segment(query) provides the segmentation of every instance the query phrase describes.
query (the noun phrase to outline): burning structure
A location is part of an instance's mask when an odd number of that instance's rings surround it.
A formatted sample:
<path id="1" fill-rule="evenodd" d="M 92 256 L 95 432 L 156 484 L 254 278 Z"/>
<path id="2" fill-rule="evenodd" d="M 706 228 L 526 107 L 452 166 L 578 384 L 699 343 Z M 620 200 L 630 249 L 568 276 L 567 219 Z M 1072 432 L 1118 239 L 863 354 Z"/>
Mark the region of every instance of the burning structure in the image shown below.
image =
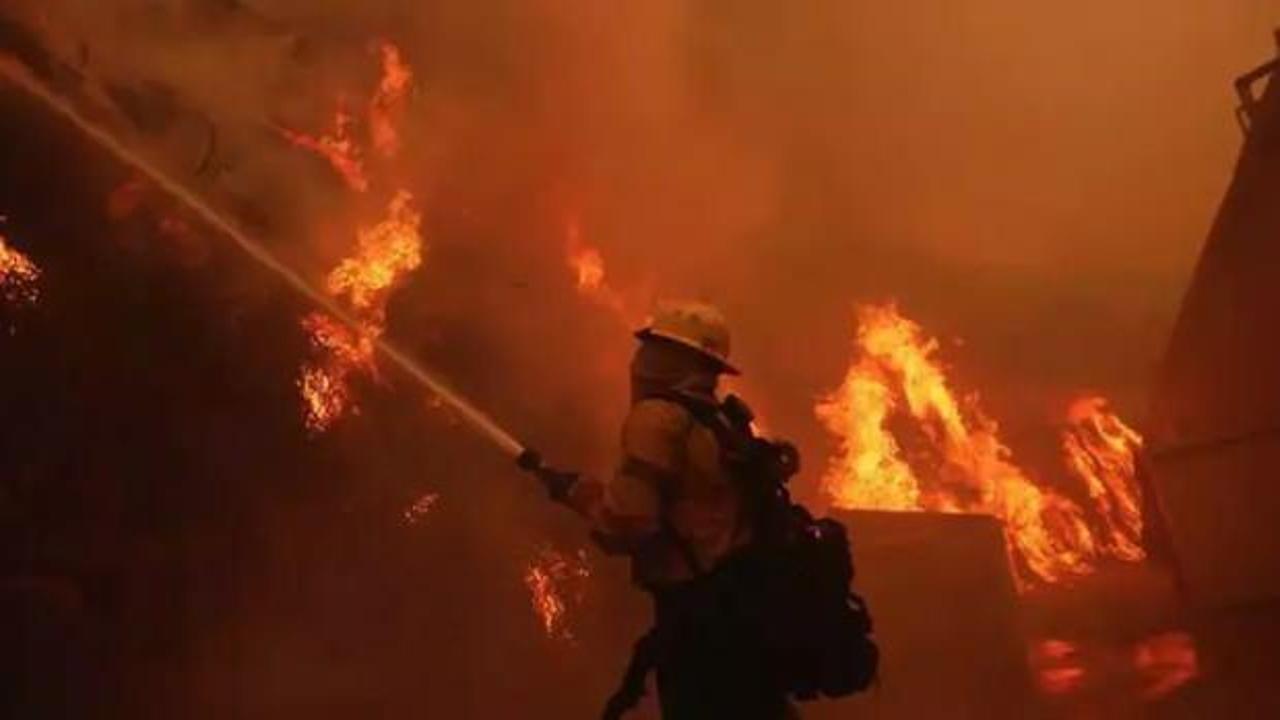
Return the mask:
<path id="1" fill-rule="evenodd" d="M 1141 185 L 1148 206 L 1173 207 L 1203 181 L 1145 185 L 1144 147 L 1112 146 L 1083 130 L 1096 124 L 1121 137 L 1117 106 L 1173 137 L 1176 128 L 1142 115 L 1155 104 L 1079 86 L 1079 49 L 1026 48 L 1006 38 L 897 63 L 902 47 L 939 48 L 952 34 L 882 47 L 848 27 L 919 27 L 898 9 L 850 19 L 845 2 L 773 11 L 700 7 L 668 0 L 602 12 L 596 3 L 513 4 L 506 15 L 472 2 L 372 3 L 341 24 L 328 5 L 274 0 L 91 3 L 18 1 L 0 23 L 4 54 L 265 248 L 317 293 L 320 310 L 247 264 L 217 228 L 4 84 L 0 163 L 4 303 L 28 304 L 38 287 L 40 313 L 0 343 L 0 522 L 6 547 L 0 593 L 8 647 L 4 669 L 25 687 L 14 715 L 321 717 L 428 712 L 456 717 L 585 716 L 597 710 L 646 614 L 620 567 L 583 559 L 581 533 L 515 481 L 506 462 L 465 433 L 375 348 L 390 339 L 556 455 L 607 473 L 625 384 L 626 327 L 657 293 L 678 291 L 719 297 L 737 319 L 749 386 L 773 431 L 797 435 L 810 469 L 795 491 L 849 521 L 888 653 L 882 716 L 917 717 L 965 706 L 976 716 L 1088 712 L 1096 694 L 1156 713 L 1205 690 L 1230 642 L 1170 612 L 1120 629 L 1114 587 L 1147 600 L 1164 576 L 1142 559 L 1155 495 L 1189 588 L 1208 606 L 1271 595 L 1245 549 L 1263 544 L 1262 521 L 1223 528 L 1186 509 L 1242 496 L 1201 493 L 1223 466 L 1267 467 L 1263 440 L 1195 451 L 1219 436 L 1252 438 L 1264 420 L 1266 355 L 1242 334 L 1217 337 L 1238 307 L 1269 308 L 1260 277 L 1271 256 L 1243 236 L 1270 231 L 1272 93 L 1250 98 L 1247 156 L 1179 321 L 1152 424 L 1142 423 L 1135 380 L 1152 348 L 1149 307 L 1134 301 L 1117 238 L 1161 237 L 1182 215 L 1143 218 L 1076 185 Z M 1020 273 L 1037 242 L 1071 248 L 1106 270 L 1074 278 L 1104 298 L 1060 288 L 1052 274 Z M 890 72 L 811 92 L 852 46 Z M 927 78 L 952 76 L 956 61 L 1005 91 L 960 98 Z M 1088 118 L 1062 125 L 1028 99 L 1056 84 Z M 1180 108 L 1193 113 L 1235 55 L 1223 54 Z M 862 305 L 848 367 L 849 305 L 882 296 L 902 303 Z M 1229 348 L 1239 373 L 1194 350 L 1202 342 Z M 1007 73 L 1009 54 L 1035 60 L 1035 77 Z M 1105 177 L 1089 174 L 1079 157 L 1115 159 Z M 1224 507 L 1216 515 L 1258 519 L 1256 508 Z M 815 717 L 844 717 L 854 706 L 815 707 Z M 1143 49 L 1175 61 L 1187 48 Z M 962 117 L 923 112 L 964 105 Z M 937 613 L 940 597 L 962 620 Z"/>
<path id="2" fill-rule="evenodd" d="M 833 460 L 824 483 L 838 508 L 983 514 L 998 518 L 1005 530 L 1009 552 L 1024 584 L 1061 582 L 1092 572 L 1103 557 L 1137 562 L 1145 556 L 1140 544 L 1142 522 L 1134 456 L 1143 443 L 1139 435 L 1106 409 L 1106 401 L 1092 396 L 1073 401 L 1063 435 L 1063 460 L 1086 489 L 1092 508 L 1079 507 L 1054 490 L 1038 485 L 1014 463 L 1009 449 L 1000 438 L 998 424 L 982 413 L 977 395 L 957 396 L 934 355 L 938 345 L 893 306 L 861 308 L 857 338 L 859 356 L 840 389 L 817 407 L 818 414 L 832 431 L 841 436 L 841 453 Z M 915 436 L 925 443 L 906 454 L 891 429 L 895 411 L 920 424 Z M 922 459 L 931 464 L 922 475 L 906 458 Z M 1100 528 L 1090 527 L 1089 515 L 1098 517 Z"/>

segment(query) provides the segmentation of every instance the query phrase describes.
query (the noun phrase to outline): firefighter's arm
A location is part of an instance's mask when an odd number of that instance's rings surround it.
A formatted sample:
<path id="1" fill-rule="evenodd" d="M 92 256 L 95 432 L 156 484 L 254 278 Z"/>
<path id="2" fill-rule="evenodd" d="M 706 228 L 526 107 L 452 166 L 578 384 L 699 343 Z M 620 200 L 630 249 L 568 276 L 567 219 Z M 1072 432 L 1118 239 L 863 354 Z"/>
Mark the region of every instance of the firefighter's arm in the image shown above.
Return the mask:
<path id="1" fill-rule="evenodd" d="M 691 422 L 687 412 L 675 404 L 661 400 L 647 400 L 634 405 L 624 424 L 622 434 L 622 462 L 613 477 L 606 481 L 543 469 L 527 467 L 536 473 L 554 499 L 567 505 L 589 521 L 597 539 L 605 549 L 626 552 L 650 539 L 659 530 L 662 490 L 677 476 L 684 461 L 684 448 Z"/>

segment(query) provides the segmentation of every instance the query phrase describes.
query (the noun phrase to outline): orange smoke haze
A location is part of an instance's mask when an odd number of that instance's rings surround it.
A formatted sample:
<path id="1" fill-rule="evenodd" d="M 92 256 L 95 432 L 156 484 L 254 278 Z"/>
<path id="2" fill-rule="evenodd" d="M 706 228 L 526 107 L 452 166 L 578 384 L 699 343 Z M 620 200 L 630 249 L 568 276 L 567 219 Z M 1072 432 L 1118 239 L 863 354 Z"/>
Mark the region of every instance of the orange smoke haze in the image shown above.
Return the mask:
<path id="1" fill-rule="evenodd" d="M 423 304 L 452 315 L 473 308 L 525 308 L 524 314 L 481 312 L 489 345 L 525 384 L 542 381 L 553 360 L 535 356 L 547 344 L 620 358 L 628 341 L 593 323 L 556 323 L 566 309 L 542 293 L 549 264 L 561 263 L 560 219 L 544 212 L 562 182 L 575 187 L 576 210 L 616 292 L 705 297 L 724 305 L 737 328 L 739 360 L 771 397 L 757 399 L 777 426 L 797 435 L 808 455 L 826 455 L 827 443 L 807 411 L 809 397 L 841 374 L 846 306 L 853 299 L 900 297 L 930 325 L 980 348 L 973 372 L 992 412 L 1017 429 L 1046 421 L 1070 387 L 1102 387 L 1128 414 L 1140 407 L 1145 380 L 1238 145 L 1229 80 L 1270 53 L 1269 27 L 1280 20 L 1277 0 L 1206 4 L 1179 0 L 1159 13 L 1097 1 L 1050 8 L 1007 0 L 981 0 L 953 8 L 839 2 L 702 4 L 662 0 L 618 8 L 582 0 L 504 5 L 502 11 L 456 0 L 431 3 L 243 0 L 239 3 L 21 0 L 11 6 L 91 80 L 90 97 L 103 97 L 106 83 L 162 84 L 218 128 L 218 176 L 207 191 L 230 207 L 245 202 L 264 208 L 284 252 L 304 263 L 335 255 L 330 212 L 345 189 L 263 125 L 274 120 L 330 150 L 372 134 L 369 151 L 336 153 L 347 188 L 375 181 L 353 169 L 397 148 L 395 186 L 410 188 L 440 225 L 439 239 L 485 283 L 441 282 Z M 350 117 L 334 129 L 334 97 L 347 97 Z M 806 338 L 804 354 L 777 338 Z M 1084 356 L 1076 350 L 1087 345 L 1116 349 Z"/>
<path id="2" fill-rule="evenodd" d="M 492 699 L 525 693 L 515 672 L 497 690 L 469 682 L 499 666 L 531 616 L 522 578 L 533 598 L 536 637 L 578 617 L 556 577 L 581 578 L 570 557 L 529 559 L 511 548 L 581 543 L 581 527 L 546 503 L 417 396 L 399 405 L 392 372 L 374 393 L 370 337 L 391 337 L 558 464 L 601 474 L 612 471 L 626 398 L 631 326 L 657 297 L 706 298 L 726 310 L 749 400 L 775 434 L 795 440 L 806 460 L 796 496 L 846 506 L 991 514 L 1005 521 L 1014 562 L 1026 583 L 1076 578 L 1102 563 L 1141 556 L 1134 471 L 1147 379 L 1240 144 L 1230 80 L 1273 54 L 1270 28 L 1280 24 L 1280 0 L 1174 1 L 1152 7 L 1095 0 L 1055 5 L 1006 0 L 957 3 L 514 0 L 510 2 L 371 0 L 10 0 L 0 12 L 30 28 L 62 64 L 56 87 L 245 227 L 363 319 L 362 333 L 309 314 L 282 362 L 298 385 L 314 452 L 354 499 L 393 498 L 394 514 L 421 497 L 441 497 L 402 554 L 436 561 L 373 591 L 327 568 L 377 531 L 337 535 L 327 518 L 272 509 L 247 556 L 262 601 L 234 635 L 244 657 L 273 657 L 276 667 L 309 667 L 346 649 L 313 645 L 317 617 L 349 622 L 351 647 L 369 647 L 363 615 L 307 598 L 315 615 L 284 618 L 276 609 L 302 602 L 278 569 L 312 557 L 308 578 L 338 595 L 452 612 L 428 653 L 390 631 L 387 655 L 437 664 L 385 663 L 415 699 L 425 675 L 446 716 L 494 716 Z M 226 301 L 227 324 L 264 316 L 275 282 L 245 271 Z M 351 521 L 364 506 L 279 462 L 263 464 L 264 487 L 316 487 Z M 601 687 L 557 696 L 547 716 L 585 717 L 616 678 L 595 664 Z M 849 307 L 896 297 L 911 319 L 880 305 L 865 310 L 851 364 Z M 375 562 L 343 566 L 366 579 L 397 561 L 371 540 Z M 591 588 L 626 587 L 625 568 L 600 563 Z M 313 689 L 314 677 L 271 678 L 261 687 Z M 224 650 L 221 626 L 192 641 Z M 125 215 L 137 201 L 129 189 L 109 201 Z M 283 380 L 291 420 L 297 423 L 297 396 Z"/>

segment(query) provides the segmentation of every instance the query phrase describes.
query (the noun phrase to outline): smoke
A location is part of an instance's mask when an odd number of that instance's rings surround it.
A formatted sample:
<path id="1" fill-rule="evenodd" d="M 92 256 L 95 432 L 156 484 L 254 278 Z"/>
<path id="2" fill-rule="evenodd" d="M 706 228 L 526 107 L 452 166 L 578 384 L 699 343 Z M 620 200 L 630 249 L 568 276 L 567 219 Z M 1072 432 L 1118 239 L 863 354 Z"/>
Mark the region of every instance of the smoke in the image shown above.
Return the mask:
<path id="1" fill-rule="evenodd" d="M 310 277 L 318 278 L 351 248 L 351 228 L 381 212 L 387 192 L 404 186 L 423 204 L 425 263 L 388 307 L 389 333 L 551 457 L 607 473 L 626 394 L 627 319 L 579 295 L 564 260 L 567 222 L 579 221 L 582 241 L 600 249 L 608 282 L 637 316 L 658 296 L 700 296 L 722 305 L 735 325 L 735 358 L 746 371 L 744 385 L 771 430 L 796 437 L 815 472 L 831 447 L 811 412 L 816 397 L 839 383 L 849 356 L 854 302 L 894 298 L 932 333 L 954 340 L 943 354 L 1017 440 L 1059 414 L 1068 395 L 1087 388 L 1113 396 L 1124 415 L 1140 414 L 1147 381 L 1240 142 L 1229 81 L 1273 54 L 1269 29 L 1280 22 L 1280 0 L 1174 0 L 1158 10 L 1101 0 L 1053 5 L 1001 0 L 925 3 L 533 0 L 368 0 L 9 0 L 5 9 L 58 60 L 61 87 L 256 233 Z M 450 448 L 455 431 L 429 410 L 426 427 L 392 432 L 370 411 L 337 446 L 356 454 L 398 453 L 388 437 L 423 443 L 428 472 L 387 461 L 398 472 L 422 471 L 443 487 L 440 508 L 471 507 L 452 527 L 501 549 L 543 532 L 574 538 L 570 523 L 518 508 L 529 500 L 473 447 Z M 340 102 L 359 105 L 376 82 L 378 39 L 397 44 L 416 73 L 400 159 L 375 167 L 378 187 L 356 196 L 316 157 L 288 146 L 275 127 L 323 132 Z M 479 638 L 471 661 L 482 666 L 499 645 Z"/>
<path id="2" fill-rule="evenodd" d="M 802 7 L 667 0 L 611 6 L 581 1 L 466 3 L 132 0 L 108 3 L 63 0 L 18 5 L 56 51 L 101 84 L 171 88 L 179 104 L 214 124 L 224 172 L 208 189 L 260 208 L 305 265 L 342 250 L 333 209 L 340 187 L 268 129 L 273 122 L 321 130 L 339 97 L 361 98 L 377 69 L 369 44 L 380 37 L 398 43 L 418 75 L 406 159 L 395 168 L 441 218 L 439 244 L 474 233 L 492 246 L 481 261 L 507 275 L 551 275 L 558 266 L 558 225 L 569 212 L 581 218 L 587 241 L 602 248 L 614 285 L 632 291 L 638 307 L 660 294 L 704 296 L 727 306 L 737 322 L 746 363 L 792 394 L 812 395 L 837 377 L 852 301 L 895 297 L 944 334 L 962 338 L 973 348 L 976 385 L 1013 387 L 1098 384 L 1135 406 L 1229 168 L 1237 140 L 1228 80 L 1267 56 L 1269 23 L 1280 21 L 1280 3 L 1180 4 L 1157 14 L 1098 1 L 1051 9 L 1000 0 L 903 8 L 866 3 L 808 3 Z M 789 337 L 815 338 L 823 353 L 788 354 Z M 506 304 L 520 295 L 489 289 L 477 302 Z M 550 329 L 538 300 L 522 303 L 545 333 Z M 524 355 L 497 320 L 493 342 Z M 1010 399 L 1011 413 L 1045 412 Z"/>

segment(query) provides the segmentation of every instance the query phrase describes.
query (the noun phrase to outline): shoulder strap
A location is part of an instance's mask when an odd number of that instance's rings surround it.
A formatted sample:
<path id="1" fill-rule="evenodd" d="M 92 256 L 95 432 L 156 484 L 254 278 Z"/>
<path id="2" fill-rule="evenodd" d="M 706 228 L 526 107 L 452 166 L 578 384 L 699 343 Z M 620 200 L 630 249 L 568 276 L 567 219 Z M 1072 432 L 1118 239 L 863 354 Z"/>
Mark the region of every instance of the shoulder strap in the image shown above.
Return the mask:
<path id="1" fill-rule="evenodd" d="M 712 431 L 723 454 L 731 454 L 743 452 L 745 446 L 751 439 L 744 436 L 742 432 L 732 426 L 722 414 L 720 406 L 712 400 L 676 391 L 667 391 L 651 396 L 674 403 L 684 408 L 696 422 Z"/>
<path id="2" fill-rule="evenodd" d="M 705 570 L 689 543 L 676 530 L 671 523 L 667 512 L 662 512 L 661 518 L 660 532 L 676 549 L 694 576 L 704 575 Z M 704 424 L 703 414 L 705 410 L 694 406 L 696 399 L 673 391 L 669 393 L 660 393 L 647 396 L 646 399 L 657 399 L 675 403 L 686 410 L 690 415 L 690 421 L 685 431 L 684 440 L 681 449 L 681 466 L 687 465 L 687 446 L 688 434 L 696 424 Z M 668 488 L 660 488 L 661 503 L 666 506 L 670 501 Z M 701 406 L 712 407 L 708 403 L 702 402 Z"/>

